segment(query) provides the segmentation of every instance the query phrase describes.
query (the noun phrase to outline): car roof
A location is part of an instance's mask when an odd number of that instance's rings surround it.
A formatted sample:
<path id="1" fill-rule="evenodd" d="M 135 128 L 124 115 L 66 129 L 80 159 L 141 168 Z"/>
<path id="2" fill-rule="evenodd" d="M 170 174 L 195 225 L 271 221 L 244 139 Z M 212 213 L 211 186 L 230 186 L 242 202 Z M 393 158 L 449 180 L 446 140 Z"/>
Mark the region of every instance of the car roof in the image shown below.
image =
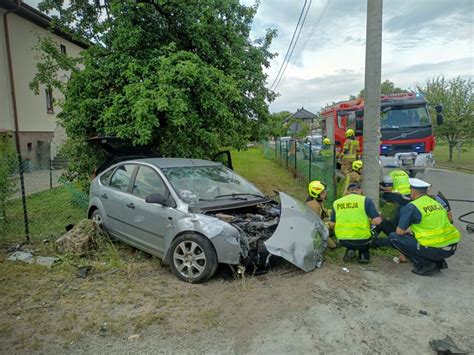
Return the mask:
<path id="1" fill-rule="evenodd" d="M 221 166 L 222 164 L 218 162 L 215 162 L 207 160 L 198 159 L 176 158 L 146 158 L 142 159 L 134 159 L 133 161 L 141 162 L 150 164 L 155 166 L 159 168 L 165 168 L 186 167 L 193 167 L 216 166 Z"/>

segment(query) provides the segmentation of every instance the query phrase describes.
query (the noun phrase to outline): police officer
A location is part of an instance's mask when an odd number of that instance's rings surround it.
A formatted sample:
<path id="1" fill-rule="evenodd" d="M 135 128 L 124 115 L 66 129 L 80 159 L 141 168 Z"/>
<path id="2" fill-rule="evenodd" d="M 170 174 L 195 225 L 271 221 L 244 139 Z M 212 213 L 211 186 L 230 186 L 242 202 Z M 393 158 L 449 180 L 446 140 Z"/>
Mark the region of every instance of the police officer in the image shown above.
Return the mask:
<path id="1" fill-rule="evenodd" d="M 357 159 L 357 154 L 360 149 L 359 141 L 355 138 L 355 134 L 354 130 L 349 128 L 345 133 L 346 139 L 343 146 L 343 151 L 341 167 L 341 172 L 345 175 L 351 172 L 352 162 Z"/>
<path id="2" fill-rule="evenodd" d="M 368 263 L 370 256 L 369 250 L 372 240 L 371 224 L 376 225 L 380 224 L 382 220 L 377 210 L 373 201 L 369 198 L 362 195 L 362 191 L 359 184 L 350 184 L 348 188 L 348 194 L 334 202 L 333 207 L 333 212 L 331 215 L 331 220 L 334 224 L 335 234 L 340 246 L 347 247 L 346 252 L 343 260 L 346 262 L 352 260 L 355 256 L 355 250 L 359 250 L 359 263 Z"/>
<path id="3" fill-rule="evenodd" d="M 402 208 L 401 213 L 396 232 L 390 233 L 389 238 L 391 244 L 410 259 L 414 265 L 412 272 L 419 275 L 428 276 L 441 270 L 448 267 L 445 259 L 453 255 L 460 240 L 460 233 L 450 221 L 446 209 L 434 198 L 427 195 L 429 184 L 419 179 L 410 178 L 409 181 L 411 188 L 411 197 L 412 201 Z"/>
<path id="4" fill-rule="evenodd" d="M 355 160 L 352 164 L 352 171 L 346 175 L 343 187 L 343 195 L 347 194 L 347 192 L 348 186 L 352 183 L 362 184 L 362 175 L 361 171 L 363 167 L 363 162 L 360 160 Z"/>
<path id="5" fill-rule="evenodd" d="M 382 197 L 385 201 L 395 203 L 401 206 L 403 206 L 410 202 L 410 196 L 411 190 L 409 180 L 409 176 L 406 172 L 402 170 L 397 169 L 390 172 L 389 175 L 384 178 L 383 186 L 380 188 L 383 192 Z"/>
<path id="6" fill-rule="evenodd" d="M 324 206 L 324 202 L 327 196 L 327 187 L 324 182 L 315 180 L 310 182 L 308 186 L 308 191 L 309 195 L 306 201 L 306 205 L 318 215 L 321 219 L 327 226 L 329 230 L 331 238 L 332 231 L 328 224 L 329 218 L 329 214 L 327 210 Z M 328 237 L 328 248 L 332 249 L 337 247 L 336 242 L 332 239 Z"/>

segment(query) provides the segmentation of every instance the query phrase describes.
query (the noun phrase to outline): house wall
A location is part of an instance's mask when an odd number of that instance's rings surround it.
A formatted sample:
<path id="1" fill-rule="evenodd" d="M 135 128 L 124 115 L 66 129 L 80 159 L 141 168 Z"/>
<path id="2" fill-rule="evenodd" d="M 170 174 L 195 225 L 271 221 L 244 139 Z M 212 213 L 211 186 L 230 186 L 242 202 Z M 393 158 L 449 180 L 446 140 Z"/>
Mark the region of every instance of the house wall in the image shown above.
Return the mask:
<path id="1" fill-rule="evenodd" d="M 65 137 L 64 131 L 58 127 L 56 116 L 60 111 L 59 107 L 54 107 L 54 113 L 47 113 L 45 86 L 41 87 L 38 96 L 28 87 L 36 72 L 36 65 L 40 52 L 33 48 L 37 45 L 39 36 L 50 36 L 58 45 L 63 44 L 66 48 L 66 52 L 70 55 L 78 57 L 82 48 L 17 15 L 10 13 L 8 17 L 8 22 L 12 55 L 13 69 L 19 125 L 20 146 L 22 157 L 33 160 L 33 166 L 37 163 L 43 165 L 41 157 L 45 154 L 49 155 L 51 143 L 53 143 L 53 157 Z M 0 9 L 0 22 L 1 28 L 0 45 L 0 129 L 15 131 L 10 82 L 8 74 L 8 68 L 3 19 L 4 9 Z M 64 97 L 57 91 L 53 89 L 53 96 L 56 100 Z M 67 73 L 59 73 L 59 77 L 67 81 Z M 58 132 L 55 137 L 54 131 Z"/>

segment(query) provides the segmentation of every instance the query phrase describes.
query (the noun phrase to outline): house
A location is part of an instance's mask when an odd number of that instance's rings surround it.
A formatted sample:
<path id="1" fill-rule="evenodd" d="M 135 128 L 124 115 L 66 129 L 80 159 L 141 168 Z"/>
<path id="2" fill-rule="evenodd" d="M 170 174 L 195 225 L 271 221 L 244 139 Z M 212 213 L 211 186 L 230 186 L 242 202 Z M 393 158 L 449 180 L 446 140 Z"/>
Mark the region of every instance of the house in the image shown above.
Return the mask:
<path id="1" fill-rule="evenodd" d="M 318 119 L 318 116 L 307 110 L 302 107 L 301 109 L 297 109 L 295 113 L 287 117 L 283 122 L 284 125 L 289 124 L 291 120 L 293 122 L 288 128 L 288 132 L 292 135 L 302 130 L 304 126 L 303 127 L 303 123 L 307 124 L 311 132 L 315 131 L 320 127 L 320 123 Z"/>
<path id="2" fill-rule="evenodd" d="M 0 132 L 10 132 L 14 138 L 16 146 L 23 159 L 31 161 L 32 165 L 37 168 L 44 168 L 49 166 L 49 160 L 55 158 L 59 145 L 65 140 L 65 132 L 57 123 L 56 116 L 59 110 L 53 103 L 53 98 L 57 99 L 62 97 L 59 92 L 42 87 L 38 96 L 28 87 L 36 72 L 38 51 L 34 48 L 38 42 L 38 36 L 51 36 L 62 51 L 77 57 L 81 51 L 88 46 L 83 43 L 76 41 L 66 34 L 57 29 L 50 30 L 51 18 L 25 3 L 9 0 L 0 0 Z M 60 77 L 67 81 L 67 73 L 60 73 Z"/>

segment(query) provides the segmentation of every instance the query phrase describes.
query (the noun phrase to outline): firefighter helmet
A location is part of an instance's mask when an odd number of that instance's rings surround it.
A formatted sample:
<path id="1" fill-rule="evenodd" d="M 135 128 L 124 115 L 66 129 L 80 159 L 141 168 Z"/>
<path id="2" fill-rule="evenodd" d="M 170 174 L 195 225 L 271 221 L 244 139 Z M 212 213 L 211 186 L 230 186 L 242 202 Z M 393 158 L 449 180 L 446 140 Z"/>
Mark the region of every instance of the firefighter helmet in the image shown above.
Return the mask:
<path id="1" fill-rule="evenodd" d="M 356 171 L 360 171 L 361 170 L 363 166 L 363 162 L 360 160 L 355 160 L 354 162 L 353 160 L 352 166 L 352 170 Z"/>
<path id="2" fill-rule="evenodd" d="M 326 138 L 323 139 L 323 145 L 330 145 L 331 143 L 330 139 L 326 137 Z"/>
<path id="3" fill-rule="evenodd" d="M 347 138 L 352 137 L 356 136 L 355 135 L 355 133 L 353 129 L 350 128 L 346 130 L 345 135 Z"/>
<path id="4" fill-rule="evenodd" d="M 325 191 L 326 191 L 326 184 L 323 182 L 315 180 L 315 181 L 310 182 L 308 186 L 309 195 L 314 198 L 319 198 L 320 194 Z"/>

